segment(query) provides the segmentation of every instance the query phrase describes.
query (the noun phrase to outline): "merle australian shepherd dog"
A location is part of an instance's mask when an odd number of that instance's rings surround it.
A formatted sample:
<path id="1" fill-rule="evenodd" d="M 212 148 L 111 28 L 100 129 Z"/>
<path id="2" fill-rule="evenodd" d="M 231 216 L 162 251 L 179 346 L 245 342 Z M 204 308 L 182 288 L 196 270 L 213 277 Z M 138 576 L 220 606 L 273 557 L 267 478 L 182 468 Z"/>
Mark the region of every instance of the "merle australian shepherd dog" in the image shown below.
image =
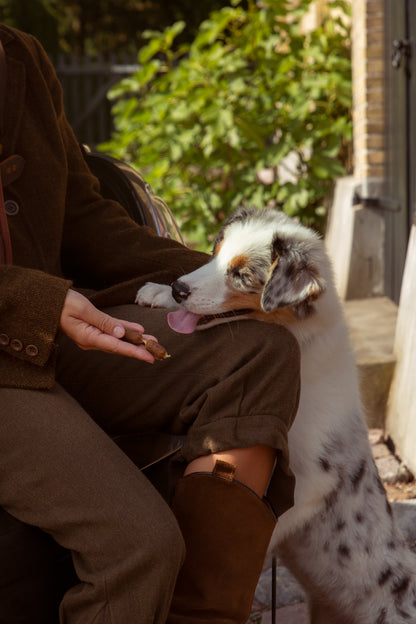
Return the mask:
<path id="1" fill-rule="evenodd" d="M 179 308 L 170 314 L 171 327 L 186 332 L 239 318 L 253 318 L 286 326 L 297 338 L 301 351 L 301 395 L 298 413 L 289 435 L 290 462 L 296 479 L 295 505 L 280 517 L 270 544 L 269 553 L 277 554 L 292 572 L 307 592 L 312 624 L 416 624 L 416 556 L 408 549 L 397 527 L 374 463 L 359 395 L 356 369 L 340 302 L 335 290 L 330 263 L 323 242 L 316 233 L 288 218 L 284 213 L 271 209 L 261 211 L 243 209 L 234 214 L 225 224 L 217 237 L 212 258 L 208 263 L 169 286 L 149 283 L 139 290 L 136 301 L 140 304 Z"/>

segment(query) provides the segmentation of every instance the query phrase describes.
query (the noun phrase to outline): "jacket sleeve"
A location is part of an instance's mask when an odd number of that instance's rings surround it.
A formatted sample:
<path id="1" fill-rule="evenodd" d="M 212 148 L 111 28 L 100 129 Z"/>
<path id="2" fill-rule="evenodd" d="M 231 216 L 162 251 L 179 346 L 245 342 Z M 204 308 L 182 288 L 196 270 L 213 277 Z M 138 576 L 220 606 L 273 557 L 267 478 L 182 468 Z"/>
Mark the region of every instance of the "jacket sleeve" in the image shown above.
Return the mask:
<path id="1" fill-rule="evenodd" d="M 73 132 L 66 119 L 63 107 L 61 88 L 48 58 L 40 48 L 39 53 L 43 71 L 54 105 L 66 156 L 68 174 L 66 204 L 66 217 L 63 235 L 62 263 L 65 274 L 74 280 L 76 285 L 96 290 L 107 289 L 126 281 L 135 280 L 137 287 L 147 281 L 170 282 L 177 277 L 193 270 L 208 260 L 206 254 L 191 250 L 173 240 L 160 237 L 149 228 L 139 225 L 132 220 L 124 209 L 117 203 L 103 198 L 100 194 L 98 180 L 90 173 Z M 111 303 L 127 303 L 133 300 L 125 300 L 118 285 L 118 300 Z"/>
<path id="2" fill-rule="evenodd" d="M 59 326 L 61 312 L 66 295 L 71 283 L 67 280 L 52 276 L 40 271 L 14 266 L 5 266 L 1 265 L 0 273 L 0 350 L 16 359 L 40 366 L 44 366 L 55 352 L 55 341 Z"/>

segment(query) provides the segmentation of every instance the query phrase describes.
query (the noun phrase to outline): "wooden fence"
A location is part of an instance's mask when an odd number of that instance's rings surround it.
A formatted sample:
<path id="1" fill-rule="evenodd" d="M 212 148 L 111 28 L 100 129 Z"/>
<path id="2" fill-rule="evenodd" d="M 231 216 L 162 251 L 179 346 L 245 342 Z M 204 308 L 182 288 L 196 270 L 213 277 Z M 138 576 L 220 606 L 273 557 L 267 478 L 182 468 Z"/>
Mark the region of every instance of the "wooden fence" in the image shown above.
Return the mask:
<path id="1" fill-rule="evenodd" d="M 112 131 L 111 104 L 107 97 L 108 90 L 122 78 L 135 72 L 139 67 L 136 58 L 128 57 L 118 58 L 114 56 L 105 58 L 101 56 L 92 58 L 87 56 L 80 58 L 75 56 L 67 57 L 61 55 L 52 61 L 63 88 L 65 111 L 79 142 L 86 144 L 92 148 L 99 143 L 109 139 Z"/>

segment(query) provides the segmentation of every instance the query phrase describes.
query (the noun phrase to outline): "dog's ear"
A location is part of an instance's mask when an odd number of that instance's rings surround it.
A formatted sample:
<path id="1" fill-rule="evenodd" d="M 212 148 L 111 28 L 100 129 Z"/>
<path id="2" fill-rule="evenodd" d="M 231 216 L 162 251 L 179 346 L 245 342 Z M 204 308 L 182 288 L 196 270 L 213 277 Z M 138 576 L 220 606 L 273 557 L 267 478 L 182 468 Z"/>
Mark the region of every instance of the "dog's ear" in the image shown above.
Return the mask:
<path id="1" fill-rule="evenodd" d="M 313 312 L 312 303 L 325 291 L 325 282 L 319 274 L 317 267 L 308 259 L 308 250 L 306 244 L 276 238 L 273 242 L 272 262 L 262 295 L 261 306 L 267 312 L 280 308 L 290 306 L 299 318 L 304 318 Z"/>

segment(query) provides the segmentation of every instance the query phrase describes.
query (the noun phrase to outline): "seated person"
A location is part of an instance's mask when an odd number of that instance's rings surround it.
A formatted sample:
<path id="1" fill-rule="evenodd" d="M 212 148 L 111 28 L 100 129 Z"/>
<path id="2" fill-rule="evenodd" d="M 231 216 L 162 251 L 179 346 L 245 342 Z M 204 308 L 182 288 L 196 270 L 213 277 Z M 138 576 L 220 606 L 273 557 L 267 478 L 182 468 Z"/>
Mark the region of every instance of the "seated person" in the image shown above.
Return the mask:
<path id="1" fill-rule="evenodd" d="M 213 328 L 184 337 L 168 329 L 165 311 L 138 307 L 133 303 L 138 287 L 148 281 L 168 283 L 206 262 L 208 257 L 136 224 L 119 204 L 101 197 L 98 182 L 89 171 L 63 111 L 61 88 L 46 54 L 35 38 L 0 24 L 0 37 L 5 53 L 7 80 L 0 88 L 5 93 L 1 143 L 4 200 L 16 208 L 1 223 L 0 312 L 0 505 L 16 518 L 51 535 L 55 541 L 70 550 L 79 582 L 65 593 L 60 608 L 60 621 L 69 624 L 120 624 L 245 622 L 277 515 L 293 504 L 294 479 L 289 466 L 287 435 L 296 413 L 299 391 L 299 346 L 285 328 L 248 320 Z M 113 441 L 116 436 L 163 431 L 186 437 L 176 459 L 184 476 L 178 480 L 172 510 L 138 468 Z M 122 340 L 127 328 L 147 333 L 159 340 L 173 357 L 158 363 L 145 348 Z"/>

